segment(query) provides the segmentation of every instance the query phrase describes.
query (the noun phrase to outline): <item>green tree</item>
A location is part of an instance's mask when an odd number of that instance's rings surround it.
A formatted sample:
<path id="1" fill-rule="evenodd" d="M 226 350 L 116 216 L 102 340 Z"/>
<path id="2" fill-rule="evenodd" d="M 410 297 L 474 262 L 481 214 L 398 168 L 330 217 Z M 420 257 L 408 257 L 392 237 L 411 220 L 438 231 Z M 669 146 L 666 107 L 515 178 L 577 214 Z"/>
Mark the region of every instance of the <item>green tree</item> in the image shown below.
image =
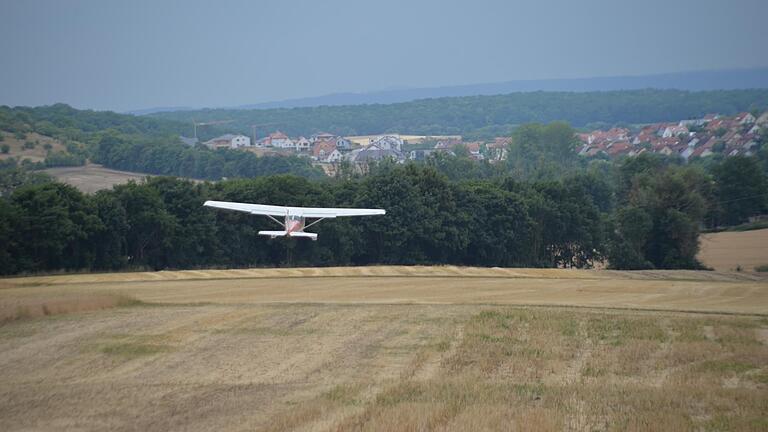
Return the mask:
<path id="1" fill-rule="evenodd" d="M 554 122 L 548 125 L 534 124 L 522 125 L 513 132 L 507 160 L 508 168 L 514 177 L 521 179 L 558 179 L 573 172 L 579 165 L 579 160 L 576 150 L 578 142 L 575 132 L 568 124 L 560 122 Z"/>
<path id="2" fill-rule="evenodd" d="M 38 185 L 26 186 L 15 191 L 11 197 L 11 203 L 19 209 L 20 218 L 17 227 L 19 238 L 24 240 L 19 243 L 19 270 L 37 270 L 91 268 L 94 258 L 91 247 L 91 234 L 102 225 L 96 215 L 92 203 L 81 193 L 71 186 L 57 183 L 46 183 Z"/>
<path id="3" fill-rule="evenodd" d="M 699 228 L 703 221 L 706 210 L 706 204 L 701 192 L 701 184 L 704 180 L 700 171 L 669 166 L 636 174 L 631 181 L 632 187 L 628 193 L 626 204 L 618 211 L 614 221 L 614 228 L 608 257 L 610 265 L 615 268 L 644 268 L 648 267 L 668 269 L 679 268 L 700 268 L 697 260 Z"/>
<path id="4" fill-rule="evenodd" d="M 154 268 L 162 268 L 166 262 L 165 255 L 172 252 L 171 238 L 178 228 L 177 221 L 164 207 L 160 194 L 155 190 L 147 186 L 129 182 L 128 184 L 115 186 L 114 190 L 115 196 L 125 210 L 127 217 L 128 230 L 125 235 L 125 240 L 128 264 L 133 267 L 150 266 Z"/>
<path id="5" fill-rule="evenodd" d="M 716 193 L 719 205 L 722 209 L 722 217 L 721 222 L 728 225 L 734 225 L 745 222 L 752 216 L 768 212 L 768 180 L 757 159 L 753 157 L 734 156 L 727 158 L 720 164 L 713 169 L 717 192 Z"/>

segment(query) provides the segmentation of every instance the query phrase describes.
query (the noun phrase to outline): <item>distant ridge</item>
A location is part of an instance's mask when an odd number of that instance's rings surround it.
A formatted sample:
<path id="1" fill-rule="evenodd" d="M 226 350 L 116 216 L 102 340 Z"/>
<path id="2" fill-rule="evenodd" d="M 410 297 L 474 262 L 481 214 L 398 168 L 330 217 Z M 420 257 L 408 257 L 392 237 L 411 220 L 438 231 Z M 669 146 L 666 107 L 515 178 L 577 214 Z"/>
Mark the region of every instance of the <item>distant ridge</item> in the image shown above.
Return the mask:
<path id="1" fill-rule="evenodd" d="M 192 107 L 180 106 L 175 107 L 157 107 L 142 109 L 132 110 L 123 112 L 124 114 L 141 115 L 145 115 L 164 112 L 187 111 L 196 109 Z"/>
<path id="2" fill-rule="evenodd" d="M 632 76 L 623 76 L 565 79 L 521 80 L 493 83 L 391 90 L 357 93 L 338 93 L 321 96 L 294 99 L 237 106 L 231 108 L 244 109 L 262 109 L 370 104 L 385 104 L 411 101 L 421 99 L 458 96 L 497 95 L 517 92 L 552 91 L 586 92 L 592 91 L 631 90 L 651 88 L 697 91 L 710 90 L 727 90 L 761 88 L 768 88 L 768 68 L 752 68 L 746 69 L 711 70 Z"/>

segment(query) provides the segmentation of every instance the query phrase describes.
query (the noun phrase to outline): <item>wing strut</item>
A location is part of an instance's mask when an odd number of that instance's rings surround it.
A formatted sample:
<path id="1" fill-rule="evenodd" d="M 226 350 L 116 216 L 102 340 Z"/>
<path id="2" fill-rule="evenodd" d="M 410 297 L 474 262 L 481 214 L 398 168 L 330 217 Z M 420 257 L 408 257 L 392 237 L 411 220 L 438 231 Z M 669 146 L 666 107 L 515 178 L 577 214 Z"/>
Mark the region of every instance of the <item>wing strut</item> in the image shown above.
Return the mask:
<path id="1" fill-rule="evenodd" d="M 266 214 L 266 216 L 285 228 L 285 224 L 280 222 L 275 218 L 272 215 Z"/>
<path id="2" fill-rule="evenodd" d="M 304 229 L 306 229 L 312 226 L 325 219 L 326 218 L 320 218 L 305 226 Z"/>

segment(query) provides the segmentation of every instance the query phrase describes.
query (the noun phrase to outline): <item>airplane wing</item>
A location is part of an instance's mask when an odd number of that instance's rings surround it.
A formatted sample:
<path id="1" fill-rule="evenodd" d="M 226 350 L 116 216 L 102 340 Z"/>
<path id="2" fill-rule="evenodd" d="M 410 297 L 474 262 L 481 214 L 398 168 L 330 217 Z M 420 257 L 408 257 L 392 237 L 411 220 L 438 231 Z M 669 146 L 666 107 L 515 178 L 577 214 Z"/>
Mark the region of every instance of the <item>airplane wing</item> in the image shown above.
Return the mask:
<path id="1" fill-rule="evenodd" d="M 259 215 L 286 216 L 288 213 L 288 207 L 265 205 L 233 202 L 209 201 L 204 202 L 204 206 L 212 207 L 230 210 L 240 211 Z"/>
<path id="2" fill-rule="evenodd" d="M 213 207 L 250 213 L 260 215 L 281 216 L 292 215 L 301 216 L 309 218 L 329 218 L 353 216 L 384 215 L 386 212 L 382 209 L 333 208 L 318 208 L 296 207 L 289 207 L 255 204 L 217 201 L 206 201 L 203 206 Z"/>
<path id="3" fill-rule="evenodd" d="M 294 207 L 289 207 L 289 214 L 293 215 L 297 215 L 310 218 L 329 218 L 355 216 L 360 216 L 383 215 L 386 213 L 384 209 L 370 209 L 348 208 L 316 208 Z"/>

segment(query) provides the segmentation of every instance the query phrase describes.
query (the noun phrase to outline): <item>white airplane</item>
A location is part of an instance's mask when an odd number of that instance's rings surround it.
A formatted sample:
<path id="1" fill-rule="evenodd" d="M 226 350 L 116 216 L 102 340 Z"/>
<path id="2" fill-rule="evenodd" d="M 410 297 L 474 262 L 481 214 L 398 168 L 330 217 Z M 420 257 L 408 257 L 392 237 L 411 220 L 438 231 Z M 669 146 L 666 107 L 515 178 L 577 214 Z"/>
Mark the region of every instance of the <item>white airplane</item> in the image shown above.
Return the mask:
<path id="1" fill-rule="evenodd" d="M 304 237 L 317 241 L 317 234 L 304 232 L 305 229 L 325 219 L 338 217 L 357 216 L 384 215 L 386 211 L 382 209 L 323 208 L 290 207 L 256 204 L 217 201 L 205 201 L 204 206 L 244 212 L 256 215 L 264 215 L 283 226 L 284 230 L 280 231 L 259 231 L 258 234 L 273 237 Z M 317 218 L 317 220 L 305 226 L 305 218 Z M 275 216 L 284 217 L 284 223 L 280 222 Z"/>

